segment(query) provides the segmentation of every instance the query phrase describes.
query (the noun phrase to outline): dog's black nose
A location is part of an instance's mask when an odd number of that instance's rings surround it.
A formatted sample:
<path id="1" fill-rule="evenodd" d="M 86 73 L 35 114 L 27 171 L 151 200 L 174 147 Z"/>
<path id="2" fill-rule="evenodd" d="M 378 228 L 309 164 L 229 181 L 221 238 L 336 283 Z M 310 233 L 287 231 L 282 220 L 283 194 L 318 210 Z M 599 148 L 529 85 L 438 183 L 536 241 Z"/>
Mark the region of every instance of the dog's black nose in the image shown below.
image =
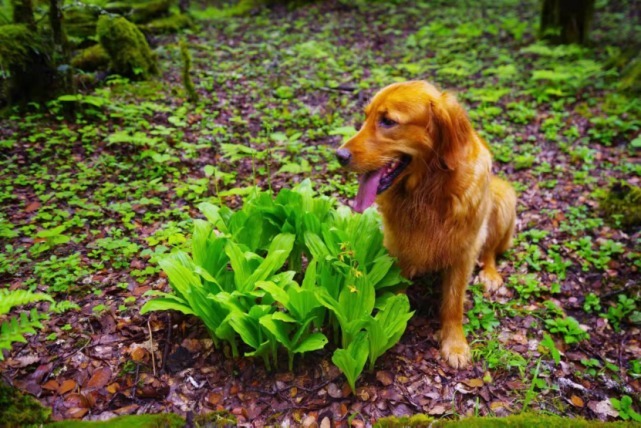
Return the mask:
<path id="1" fill-rule="evenodd" d="M 340 164 L 344 166 L 346 165 L 350 162 L 351 158 L 351 154 L 349 150 L 347 149 L 338 149 L 336 152 L 336 156 Z"/>

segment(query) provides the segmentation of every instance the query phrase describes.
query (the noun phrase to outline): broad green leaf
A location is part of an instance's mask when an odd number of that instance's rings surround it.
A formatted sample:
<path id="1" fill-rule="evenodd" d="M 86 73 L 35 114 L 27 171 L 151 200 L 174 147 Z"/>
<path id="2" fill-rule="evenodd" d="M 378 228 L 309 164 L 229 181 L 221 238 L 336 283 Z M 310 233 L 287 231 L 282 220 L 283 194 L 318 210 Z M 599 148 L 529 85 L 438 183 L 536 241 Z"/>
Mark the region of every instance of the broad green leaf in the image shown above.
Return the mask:
<path id="1" fill-rule="evenodd" d="M 307 247 L 311 253 L 314 258 L 318 260 L 324 260 L 331 255 L 327 247 L 324 243 L 322 239 L 316 234 L 311 232 L 305 232 L 304 236 L 304 240 Z"/>
<path id="2" fill-rule="evenodd" d="M 372 370 L 376 360 L 399 341 L 406 328 L 407 323 L 413 314 L 410 310 L 409 300 L 405 294 L 391 296 L 385 300 L 385 305 L 374 318 L 370 317 L 366 326 L 368 332 L 370 353 L 369 357 L 370 365 Z"/>
<path id="3" fill-rule="evenodd" d="M 204 202 L 198 205 L 199 210 L 200 210 L 210 223 L 211 223 L 219 230 L 224 233 L 228 233 L 227 227 L 220 214 L 220 207 L 206 202 Z"/>
<path id="4" fill-rule="evenodd" d="M 250 266 L 241 248 L 234 242 L 230 240 L 227 243 L 225 247 L 225 251 L 228 256 L 233 269 L 235 282 L 237 289 L 244 290 L 244 286 L 251 274 Z"/>
<path id="5" fill-rule="evenodd" d="M 256 283 L 256 287 L 264 290 L 270 294 L 274 300 L 280 303 L 284 307 L 288 307 L 289 301 L 289 294 L 285 290 L 275 283 L 271 281 L 259 281 Z"/>
<path id="6" fill-rule="evenodd" d="M 254 288 L 257 282 L 266 280 L 270 275 L 282 267 L 286 261 L 293 247 L 295 236 L 291 234 L 278 234 L 273 240 L 269 248 L 267 256 L 254 272 L 243 282 L 242 282 L 236 284 L 241 284 L 239 289 L 246 291 Z"/>
<path id="7" fill-rule="evenodd" d="M 298 353 L 302 353 L 309 352 L 321 349 L 328 343 L 328 339 L 324 334 L 320 333 L 313 333 L 305 338 L 292 352 Z"/>
<path id="8" fill-rule="evenodd" d="M 243 313 L 235 311 L 229 314 L 226 320 L 236 333 L 240 336 L 244 343 L 257 350 L 261 345 L 258 321 Z"/>
<path id="9" fill-rule="evenodd" d="M 317 275 L 316 271 L 317 263 L 316 259 L 312 259 L 309 263 L 305 272 L 305 275 L 302 284 L 302 289 L 307 290 L 313 290 L 317 283 Z"/>
<path id="10" fill-rule="evenodd" d="M 175 310 L 187 315 L 198 315 L 193 312 L 189 306 L 180 303 L 175 300 L 167 298 L 156 298 L 145 303 L 140 310 L 140 314 L 144 314 L 148 312 L 154 311 Z"/>
<path id="11" fill-rule="evenodd" d="M 332 361 L 343 373 L 346 377 L 353 393 L 356 391 L 355 383 L 362 372 L 368 357 L 368 342 L 366 332 L 362 332 L 357 335 L 350 345 L 345 349 L 337 349 L 332 356 Z"/>
<path id="12" fill-rule="evenodd" d="M 197 218 L 194 222 L 194 231 L 192 237 L 192 256 L 195 264 L 199 266 L 204 266 L 207 258 L 207 242 L 212 231 L 212 224 Z"/>
<path id="13" fill-rule="evenodd" d="M 260 325 L 264 327 L 270 332 L 271 332 L 278 342 L 282 344 L 287 350 L 292 351 L 292 345 L 289 338 L 289 335 L 292 328 L 290 325 L 279 320 L 275 320 L 272 315 L 266 315 L 259 320 Z"/>
<path id="14" fill-rule="evenodd" d="M 382 280 L 383 280 L 391 268 L 394 264 L 394 260 L 388 255 L 384 255 L 377 258 L 374 262 L 370 270 L 367 275 L 369 282 L 375 286 Z"/>

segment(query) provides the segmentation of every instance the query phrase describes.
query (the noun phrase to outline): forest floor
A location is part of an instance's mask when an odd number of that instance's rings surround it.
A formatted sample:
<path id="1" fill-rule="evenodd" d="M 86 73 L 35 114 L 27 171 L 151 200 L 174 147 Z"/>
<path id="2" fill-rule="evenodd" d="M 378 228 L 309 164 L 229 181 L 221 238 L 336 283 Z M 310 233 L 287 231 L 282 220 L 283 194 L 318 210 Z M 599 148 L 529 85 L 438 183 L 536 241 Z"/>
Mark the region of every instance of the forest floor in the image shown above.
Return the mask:
<path id="1" fill-rule="evenodd" d="M 597 200 L 618 179 L 641 185 L 641 98 L 615 91 L 620 72 L 606 67 L 610 58 L 630 40 L 640 40 L 639 26 L 627 2 L 599 2 L 592 36 L 594 47 L 550 47 L 535 40 L 539 3 L 506 1 L 481 6 L 474 2 L 372 4 L 360 9 L 335 2 L 266 11 L 249 17 L 202 21 L 185 35 L 194 59 L 192 75 L 201 100 L 187 103 L 181 79 L 180 53 L 176 35 L 153 39 L 163 74 L 152 82 L 132 83 L 113 76 L 84 92 L 82 108 L 73 120 L 64 116 L 65 101 L 55 101 L 42 110 L 16 113 L 0 123 L 0 288 L 40 290 L 59 301 L 38 333 L 15 345 L 0 366 L 3 380 L 36 396 L 60 418 L 104 419 L 117 414 L 176 412 L 182 415 L 226 410 L 251 427 L 274 423 L 311 425 L 326 418 L 339 425 L 367 425 L 383 416 L 425 413 L 437 417 L 515 414 L 525 410 L 606 420 L 625 418 L 641 410 L 641 235 L 638 228 L 625 228 L 625 218 L 604 219 Z M 269 373 L 258 359 L 229 357 L 224 349 L 216 349 L 198 319 L 168 313 L 138 314 L 148 290 L 167 290 L 168 283 L 155 261 L 170 249 L 187 245 L 200 201 L 220 201 L 235 207 L 249 185 L 279 191 L 310 177 L 317 191 L 345 203 L 356 195 L 357 177 L 340 169 L 333 152 L 363 117 L 362 108 L 377 90 L 394 81 L 422 78 L 458 95 L 476 128 L 492 147 L 495 173 L 514 183 L 519 195 L 516 243 L 499 265 L 507 284 L 495 296 L 485 296 L 477 283 L 468 292 L 466 332 L 475 360 L 467 370 L 452 370 L 438 356 L 436 300 L 427 279 L 407 290 L 415 314 L 400 342 L 378 360 L 374 372 L 363 372 L 354 396 L 326 350 L 298 359 L 292 373 L 284 365 Z M 48 302 L 37 307 L 47 313 Z"/>

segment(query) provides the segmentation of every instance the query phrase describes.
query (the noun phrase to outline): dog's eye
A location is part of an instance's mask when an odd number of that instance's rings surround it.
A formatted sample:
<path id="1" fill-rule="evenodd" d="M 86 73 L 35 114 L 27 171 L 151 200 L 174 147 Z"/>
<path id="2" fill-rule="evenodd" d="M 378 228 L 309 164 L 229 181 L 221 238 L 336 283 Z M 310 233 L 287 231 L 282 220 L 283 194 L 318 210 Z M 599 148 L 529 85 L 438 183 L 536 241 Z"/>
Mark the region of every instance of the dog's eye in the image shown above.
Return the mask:
<path id="1" fill-rule="evenodd" d="M 379 124 L 384 128 L 390 128 L 396 126 L 398 123 L 395 121 L 385 116 L 381 116 L 381 117 L 379 120 Z"/>

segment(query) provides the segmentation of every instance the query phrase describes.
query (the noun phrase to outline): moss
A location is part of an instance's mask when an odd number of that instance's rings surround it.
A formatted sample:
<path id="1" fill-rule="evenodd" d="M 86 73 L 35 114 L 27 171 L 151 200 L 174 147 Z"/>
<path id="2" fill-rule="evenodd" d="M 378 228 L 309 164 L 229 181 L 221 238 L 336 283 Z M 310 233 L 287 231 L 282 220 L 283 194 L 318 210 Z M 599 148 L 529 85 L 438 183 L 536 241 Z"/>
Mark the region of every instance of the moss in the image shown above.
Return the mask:
<path id="1" fill-rule="evenodd" d="M 189 16 L 182 14 L 176 14 L 168 17 L 153 20 L 146 24 L 143 24 L 139 26 L 143 32 L 151 34 L 164 34 L 175 33 L 184 28 L 190 27 L 192 24 L 191 18 Z"/>
<path id="2" fill-rule="evenodd" d="M 624 181 L 616 183 L 603 195 L 599 199 L 600 207 L 607 217 L 608 217 L 616 223 L 618 221 L 623 227 L 635 227 L 641 225 L 641 187 L 636 186 Z"/>
<path id="3" fill-rule="evenodd" d="M 0 98 L 5 98 L 10 104 L 19 101 L 43 100 L 55 94 L 57 73 L 48 54 L 51 48 L 36 31 L 31 29 L 27 24 L 10 24 L 0 26 L 0 83 L 4 78 L 4 83 L 0 89 Z"/>
<path id="4" fill-rule="evenodd" d="M 96 32 L 96 28 L 99 12 L 99 8 L 92 8 L 85 6 L 74 6 L 65 9 L 63 13 L 65 30 L 67 34 L 73 42 L 80 43 L 86 39 L 95 36 Z"/>
<path id="5" fill-rule="evenodd" d="M 641 54 L 637 54 L 636 58 L 632 58 L 628 64 L 624 68 L 622 72 L 622 78 L 620 82 L 619 88 L 622 90 L 628 90 L 641 91 Z"/>
<path id="6" fill-rule="evenodd" d="M 107 12 L 119 14 L 125 16 L 135 23 L 146 23 L 153 19 L 163 17 L 168 15 L 172 4 L 172 0 L 152 0 L 148 1 L 137 2 L 127 1 L 118 1 L 109 3 L 104 7 Z"/>
<path id="7" fill-rule="evenodd" d="M 106 69 L 110 59 L 108 54 L 100 44 L 96 44 L 96 45 L 83 49 L 74 56 L 71 61 L 71 65 L 76 68 L 86 71 L 95 71 L 99 69 Z"/>
<path id="8" fill-rule="evenodd" d="M 146 80 L 158 73 L 156 59 L 149 46 L 144 36 L 136 26 L 122 17 L 111 17 L 104 15 L 98 20 L 97 33 L 100 43 L 108 54 L 110 58 L 110 66 L 113 72 L 130 78 L 134 80 Z"/>
<path id="9" fill-rule="evenodd" d="M 194 419 L 194 425 L 196 428 L 213 427 L 237 427 L 237 420 L 234 415 L 226 411 L 216 411 L 214 412 L 197 415 Z"/>
<path id="10" fill-rule="evenodd" d="M 118 417 L 105 421 L 62 421 L 47 425 L 47 428 L 76 428 L 143 428 L 181 428 L 185 425 L 185 421 L 178 415 L 171 413 L 166 414 L 148 415 L 135 415 Z"/>
<path id="11" fill-rule="evenodd" d="M 23 394 L 16 389 L 0 382 L 0 419 L 3 427 L 21 427 L 29 425 L 36 425 L 46 423 L 49 419 L 52 410 L 43 407 L 37 400 L 30 396 Z"/>
<path id="12" fill-rule="evenodd" d="M 198 99 L 198 95 L 196 91 L 195 87 L 190 75 L 192 59 L 187 44 L 184 40 L 180 40 L 180 49 L 183 66 L 181 71 L 183 83 L 190 102 L 196 102 Z"/>
<path id="13" fill-rule="evenodd" d="M 136 23 L 142 23 L 147 22 L 153 19 L 165 16 L 169 14 L 169 9 L 171 5 L 171 0 L 155 0 L 144 3 L 134 5 L 131 12 L 131 20 Z"/>
<path id="14" fill-rule="evenodd" d="M 421 427 L 448 428 L 460 427 L 471 428 L 547 428 L 551 427 L 560 428 L 629 428 L 640 426 L 632 422 L 612 422 L 608 423 L 599 421 L 588 421 L 583 419 L 573 418 L 565 418 L 557 416 L 534 414 L 522 414 L 502 418 L 490 417 L 477 417 L 465 418 L 458 420 L 447 420 L 445 419 L 435 420 L 425 415 L 416 415 L 409 417 L 398 418 L 394 417 L 382 418 L 375 423 L 374 427 L 380 428 L 403 427 Z"/>
<path id="15" fill-rule="evenodd" d="M 420 427 L 429 426 L 435 419 L 425 415 L 420 414 L 409 417 L 388 417 L 379 419 L 373 426 L 380 428 L 403 427 Z"/>
<path id="16" fill-rule="evenodd" d="M 24 70 L 28 67 L 28 63 L 33 53 L 43 49 L 43 45 L 40 37 L 34 37 L 34 33 L 26 24 L 9 24 L 0 26 L 0 71 L 8 73 L 11 68 L 15 67 Z"/>

